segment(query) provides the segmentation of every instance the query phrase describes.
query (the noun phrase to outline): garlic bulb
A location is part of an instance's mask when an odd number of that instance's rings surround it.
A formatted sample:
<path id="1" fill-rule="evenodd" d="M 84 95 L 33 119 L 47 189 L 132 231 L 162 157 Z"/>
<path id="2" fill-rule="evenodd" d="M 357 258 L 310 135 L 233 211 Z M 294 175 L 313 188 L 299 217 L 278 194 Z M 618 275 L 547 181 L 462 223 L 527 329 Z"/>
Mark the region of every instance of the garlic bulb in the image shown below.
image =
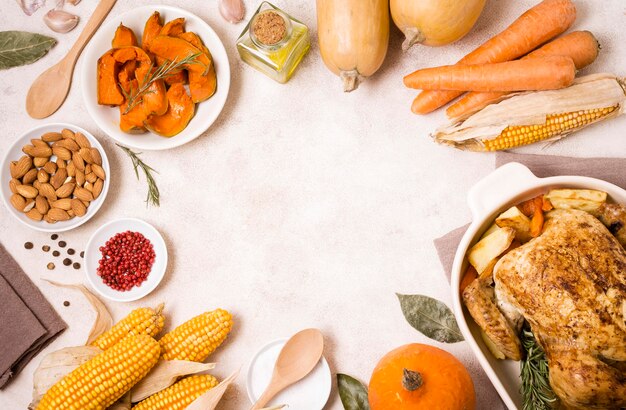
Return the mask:
<path id="1" fill-rule="evenodd" d="M 45 0 L 16 0 L 24 12 L 26 14 L 29 16 L 33 14 L 36 10 L 44 6 L 45 4 Z"/>
<path id="2" fill-rule="evenodd" d="M 60 33 L 66 33 L 70 31 L 76 27 L 79 21 L 78 16 L 72 14 L 62 10 L 55 10 L 53 9 L 44 15 L 44 21 L 49 28 L 54 31 Z"/>
<path id="3" fill-rule="evenodd" d="M 245 14 L 245 10 L 243 0 L 219 0 L 219 9 L 220 13 L 225 20 L 229 22 L 234 24 L 240 22 L 243 18 Z"/>

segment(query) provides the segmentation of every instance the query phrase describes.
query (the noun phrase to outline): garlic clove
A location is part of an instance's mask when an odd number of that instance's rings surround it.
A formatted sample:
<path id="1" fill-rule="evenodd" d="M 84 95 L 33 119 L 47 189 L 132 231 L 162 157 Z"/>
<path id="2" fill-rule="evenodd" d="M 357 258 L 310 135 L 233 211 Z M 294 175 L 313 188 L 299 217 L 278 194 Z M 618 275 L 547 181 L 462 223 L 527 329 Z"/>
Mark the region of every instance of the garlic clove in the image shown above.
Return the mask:
<path id="1" fill-rule="evenodd" d="M 31 15 L 37 10 L 45 5 L 45 0 L 16 0 L 26 15 L 30 16 Z"/>
<path id="2" fill-rule="evenodd" d="M 78 16 L 72 14 L 62 10 L 57 10 L 53 9 L 44 15 L 44 21 L 47 26 L 52 30 L 59 33 L 66 33 L 70 31 L 76 27 L 79 21 Z"/>
<path id="3" fill-rule="evenodd" d="M 234 24 L 240 22 L 243 18 L 245 14 L 245 10 L 244 5 L 242 0 L 219 0 L 219 9 L 220 13 L 225 20 L 229 22 Z"/>
<path id="4" fill-rule="evenodd" d="M 75 6 L 79 3 L 80 3 L 81 0 L 67 0 L 67 4 L 68 3 L 74 6 Z"/>

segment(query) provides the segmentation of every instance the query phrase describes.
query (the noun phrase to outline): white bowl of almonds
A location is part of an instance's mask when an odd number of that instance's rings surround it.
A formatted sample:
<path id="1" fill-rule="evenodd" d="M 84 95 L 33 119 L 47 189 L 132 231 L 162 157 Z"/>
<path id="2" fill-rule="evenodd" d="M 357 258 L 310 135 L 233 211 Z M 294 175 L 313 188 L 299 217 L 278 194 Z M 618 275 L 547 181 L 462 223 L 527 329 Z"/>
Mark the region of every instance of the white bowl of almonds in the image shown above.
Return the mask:
<path id="1" fill-rule="evenodd" d="M 0 168 L 0 182 L 2 198 L 9 212 L 21 222 L 34 229 L 46 232 L 60 232 L 70 230 L 83 224 L 95 214 L 102 204 L 108 191 L 110 170 L 108 159 L 100 143 L 88 132 L 74 125 L 62 123 L 54 123 L 37 127 L 30 130 L 17 139 L 7 152 Z"/>

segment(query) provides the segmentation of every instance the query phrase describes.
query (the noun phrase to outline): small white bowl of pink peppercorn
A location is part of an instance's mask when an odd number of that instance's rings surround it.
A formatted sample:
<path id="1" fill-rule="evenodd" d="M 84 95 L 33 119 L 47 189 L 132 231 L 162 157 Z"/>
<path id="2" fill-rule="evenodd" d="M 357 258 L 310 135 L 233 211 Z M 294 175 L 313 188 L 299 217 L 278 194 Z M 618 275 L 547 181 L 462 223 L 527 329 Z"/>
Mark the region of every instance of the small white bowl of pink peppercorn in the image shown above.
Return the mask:
<path id="1" fill-rule="evenodd" d="M 93 234 L 88 243 L 85 252 L 85 268 L 88 280 L 97 293 L 110 300 L 121 302 L 128 302 L 137 300 L 149 294 L 158 286 L 165 274 L 167 263 L 167 251 L 165 243 L 159 232 L 151 225 L 141 220 L 133 218 L 125 218 L 112 221 L 102 226 Z"/>

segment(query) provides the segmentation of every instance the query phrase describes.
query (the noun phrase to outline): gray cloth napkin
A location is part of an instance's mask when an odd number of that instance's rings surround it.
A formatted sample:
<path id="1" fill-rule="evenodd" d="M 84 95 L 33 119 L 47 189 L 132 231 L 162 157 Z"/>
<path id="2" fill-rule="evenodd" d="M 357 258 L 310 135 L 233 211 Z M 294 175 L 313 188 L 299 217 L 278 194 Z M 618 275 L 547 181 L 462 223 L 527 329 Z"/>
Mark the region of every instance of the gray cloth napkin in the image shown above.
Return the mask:
<path id="1" fill-rule="evenodd" d="M 2 351 L 0 358 L 0 390 L 6 385 L 12 377 L 24 368 L 28 362 L 59 335 L 67 326 L 64 322 L 4 247 L 0 243 L 0 347 Z"/>
<path id="2" fill-rule="evenodd" d="M 496 154 L 496 168 L 510 162 L 518 162 L 525 165 L 538 177 L 545 177 L 563 175 L 572 175 L 592 177 L 604 180 L 626 189 L 626 159 L 618 158 L 580 158 L 534 155 L 529 155 L 500 152 Z M 452 231 L 440 238 L 433 240 L 447 278 L 450 281 L 453 262 L 457 247 L 469 225 L 465 225 Z"/>

